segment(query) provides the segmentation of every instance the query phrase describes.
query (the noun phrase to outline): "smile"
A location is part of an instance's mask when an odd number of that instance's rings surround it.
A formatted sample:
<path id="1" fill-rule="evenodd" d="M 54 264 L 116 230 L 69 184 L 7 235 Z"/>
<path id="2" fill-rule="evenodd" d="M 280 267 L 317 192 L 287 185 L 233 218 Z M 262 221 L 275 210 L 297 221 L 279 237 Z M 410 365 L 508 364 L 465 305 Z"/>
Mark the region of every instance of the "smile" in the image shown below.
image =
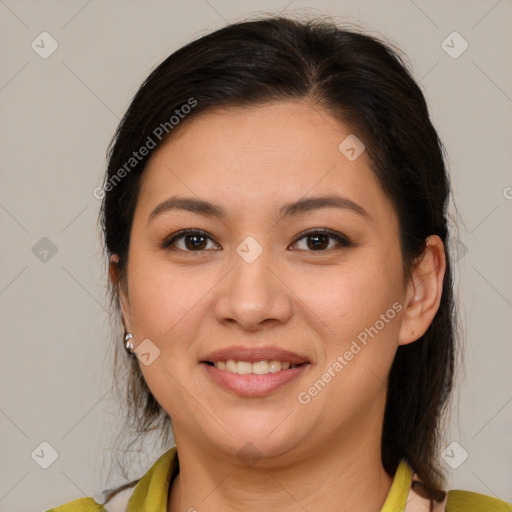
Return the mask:
<path id="1" fill-rule="evenodd" d="M 202 366 L 213 383 L 224 390 L 229 391 L 241 397 L 263 397 L 275 392 L 296 380 L 301 374 L 311 366 L 309 363 L 291 364 L 285 361 L 271 360 L 266 360 L 254 362 L 227 360 L 228 361 L 208 362 L 201 362 Z"/>
<path id="2" fill-rule="evenodd" d="M 300 365 L 290 363 L 289 361 L 269 360 L 263 360 L 255 362 L 245 361 L 238 361 L 231 359 L 226 361 L 208 362 L 206 363 L 209 364 L 220 370 L 236 374 L 245 375 L 249 374 L 264 375 L 271 373 L 276 373 L 282 370 L 286 370 L 290 368 L 295 368 Z"/>

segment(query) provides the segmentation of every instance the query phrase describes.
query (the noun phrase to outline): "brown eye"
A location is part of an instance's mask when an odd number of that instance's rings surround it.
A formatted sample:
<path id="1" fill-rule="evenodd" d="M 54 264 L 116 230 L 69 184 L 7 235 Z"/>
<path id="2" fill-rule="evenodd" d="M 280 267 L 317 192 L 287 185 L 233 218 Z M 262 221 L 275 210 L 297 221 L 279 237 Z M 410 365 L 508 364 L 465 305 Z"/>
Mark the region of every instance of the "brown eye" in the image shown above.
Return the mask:
<path id="1" fill-rule="evenodd" d="M 300 248 L 311 252 L 327 252 L 327 250 L 338 247 L 347 247 L 351 245 L 347 237 L 338 233 L 325 229 L 317 230 L 301 235 L 301 237 L 296 240 L 295 245 L 302 240 L 307 240 L 305 247 Z M 332 240 L 336 241 L 337 245 L 329 247 L 330 241 Z"/>
<path id="2" fill-rule="evenodd" d="M 185 252 L 203 252 L 207 247 L 208 241 L 213 239 L 203 231 L 188 229 L 190 230 L 185 230 L 173 235 L 162 243 L 161 248 L 173 250 L 181 250 Z M 178 246 L 177 242 L 183 240 L 182 246 Z"/>

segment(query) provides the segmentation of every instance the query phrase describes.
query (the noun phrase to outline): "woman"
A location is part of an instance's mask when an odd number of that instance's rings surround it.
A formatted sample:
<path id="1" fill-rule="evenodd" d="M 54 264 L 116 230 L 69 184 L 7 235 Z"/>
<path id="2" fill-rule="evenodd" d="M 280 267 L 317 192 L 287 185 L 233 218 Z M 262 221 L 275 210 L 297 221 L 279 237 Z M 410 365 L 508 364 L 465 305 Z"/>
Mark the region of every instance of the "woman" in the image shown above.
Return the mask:
<path id="1" fill-rule="evenodd" d="M 442 418 L 452 389 L 455 352 L 455 319 L 446 212 L 450 189 L 441 146 L 422 93 L 396 52 L 379 40 L 320 20 L 300 22 L 274 17 L 226 26 L 177 50 L 150 74 L 133 100 L 114 137 L 103 189 L 102 221 L 112 287 L 125 331 L 124 341 L 131 373 L 129 395 L 140 412 L 142 431 L 162 418 L 171 426 L 177 444 L 160 457 L 142 479 L 109 494 L 103 506 L 86 497 L 51 510 L 116 510 L 164 512 L 234 510 L 413 511 L 511 510 L 512 505 L 484 495 L 463 491 L 447 491 L 440 463 Z"/>

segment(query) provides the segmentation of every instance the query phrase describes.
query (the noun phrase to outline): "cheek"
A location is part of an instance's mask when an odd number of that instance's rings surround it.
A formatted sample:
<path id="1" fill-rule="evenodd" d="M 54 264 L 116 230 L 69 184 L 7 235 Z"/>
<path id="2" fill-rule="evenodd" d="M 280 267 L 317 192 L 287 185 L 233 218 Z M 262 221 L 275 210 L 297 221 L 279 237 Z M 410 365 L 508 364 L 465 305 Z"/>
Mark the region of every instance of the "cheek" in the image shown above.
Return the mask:
<path id="1" fill-rule="evenodd" d="M 174 268 L 162 258 L 153 257 L 149 253 L 139 252 L 134 252 L 130 277 L 130 300 L 132 316 L 135 324 L 141 331 L 140 335 L 160 340 L 167 335 L 172 336 L 173 331 L 191 320 L 201 308 L 201 301 L 213 285 L 213 279 L 204 274 L 200 275 L 196 269 Z"/>
<path id="2" fill-rule="evenodd" d="M 314 269 L 296 276 L 292 288 L 297 297 L 308 307 L 303 311 L 311 310 L 322 321 L 325 329 L 329 329 L 332 336 L 338 335 L 344 340 L 355 335 L 376 322 L 401 296 L 401 272 L 400 262 L 390 256 L 385 258 L 373 251 L 367 251 L 345 265 Z"/>
<path id="3" fill-rule="evenodd" d="M 173 268 L 167 261 L 143 251 L 133 252 L 130 279 L 130 300 L 134 329 L 134 336 L 139 340 L 148 338 L 157 346 L 160 352 L 158 357 L 148 366 L 140 364 L 141 371 L 153 395 L 167 413 L 179 419 L 181 410 L 188 411 L 187 400 L 190 401 L 190 394 L 185 391 L 191 387 L 192 370 L 197 363 L 194 352 L 198 339 L 197 333 L 204 319 L 204 306 L 207 292 L 215 285 L 214 275 L 209 277 L 204 272 L 200 275 L 197 271 Z"/>
<path id="4" fill-rule="evenodd" d="M 308 306 L 323 320 L 320 335 L 322 342 L 322 355 L 319 366 L 311 380 L 312 387 L 318 378 L 328 383 L 326 391 L 313 400 L 327 421 L 340 421 L 339 412 L 340 408 L 355 414 L 359 407 L 381 393 L 396 351 L 400 323 L 399 317 L 402 293 L 402 272 L 400 255 L 392 248 L 378 251 L 369 249 L 350 265 L 332 272 L 322 282 L 323 293 L 316 285 L 321 281 L 313 278 L 303 280 L 302 297 L 308 297 Z"/>

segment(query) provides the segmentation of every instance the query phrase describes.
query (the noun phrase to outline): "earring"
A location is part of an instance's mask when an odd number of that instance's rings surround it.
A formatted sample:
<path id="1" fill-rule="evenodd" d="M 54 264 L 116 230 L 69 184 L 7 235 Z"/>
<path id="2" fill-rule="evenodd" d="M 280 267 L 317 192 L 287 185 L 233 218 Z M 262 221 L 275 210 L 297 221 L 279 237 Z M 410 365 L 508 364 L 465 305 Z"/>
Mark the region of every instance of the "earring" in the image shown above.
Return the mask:
<path id="1" fill-rule="evenodd" d="M 130 333 L 129 333 L 125 335 L 124 342 L 125 349 L 131 354 L 135 351 L 134 350 L 133 343 L 130 341 L 133 337 L 134 336 Z"/>

